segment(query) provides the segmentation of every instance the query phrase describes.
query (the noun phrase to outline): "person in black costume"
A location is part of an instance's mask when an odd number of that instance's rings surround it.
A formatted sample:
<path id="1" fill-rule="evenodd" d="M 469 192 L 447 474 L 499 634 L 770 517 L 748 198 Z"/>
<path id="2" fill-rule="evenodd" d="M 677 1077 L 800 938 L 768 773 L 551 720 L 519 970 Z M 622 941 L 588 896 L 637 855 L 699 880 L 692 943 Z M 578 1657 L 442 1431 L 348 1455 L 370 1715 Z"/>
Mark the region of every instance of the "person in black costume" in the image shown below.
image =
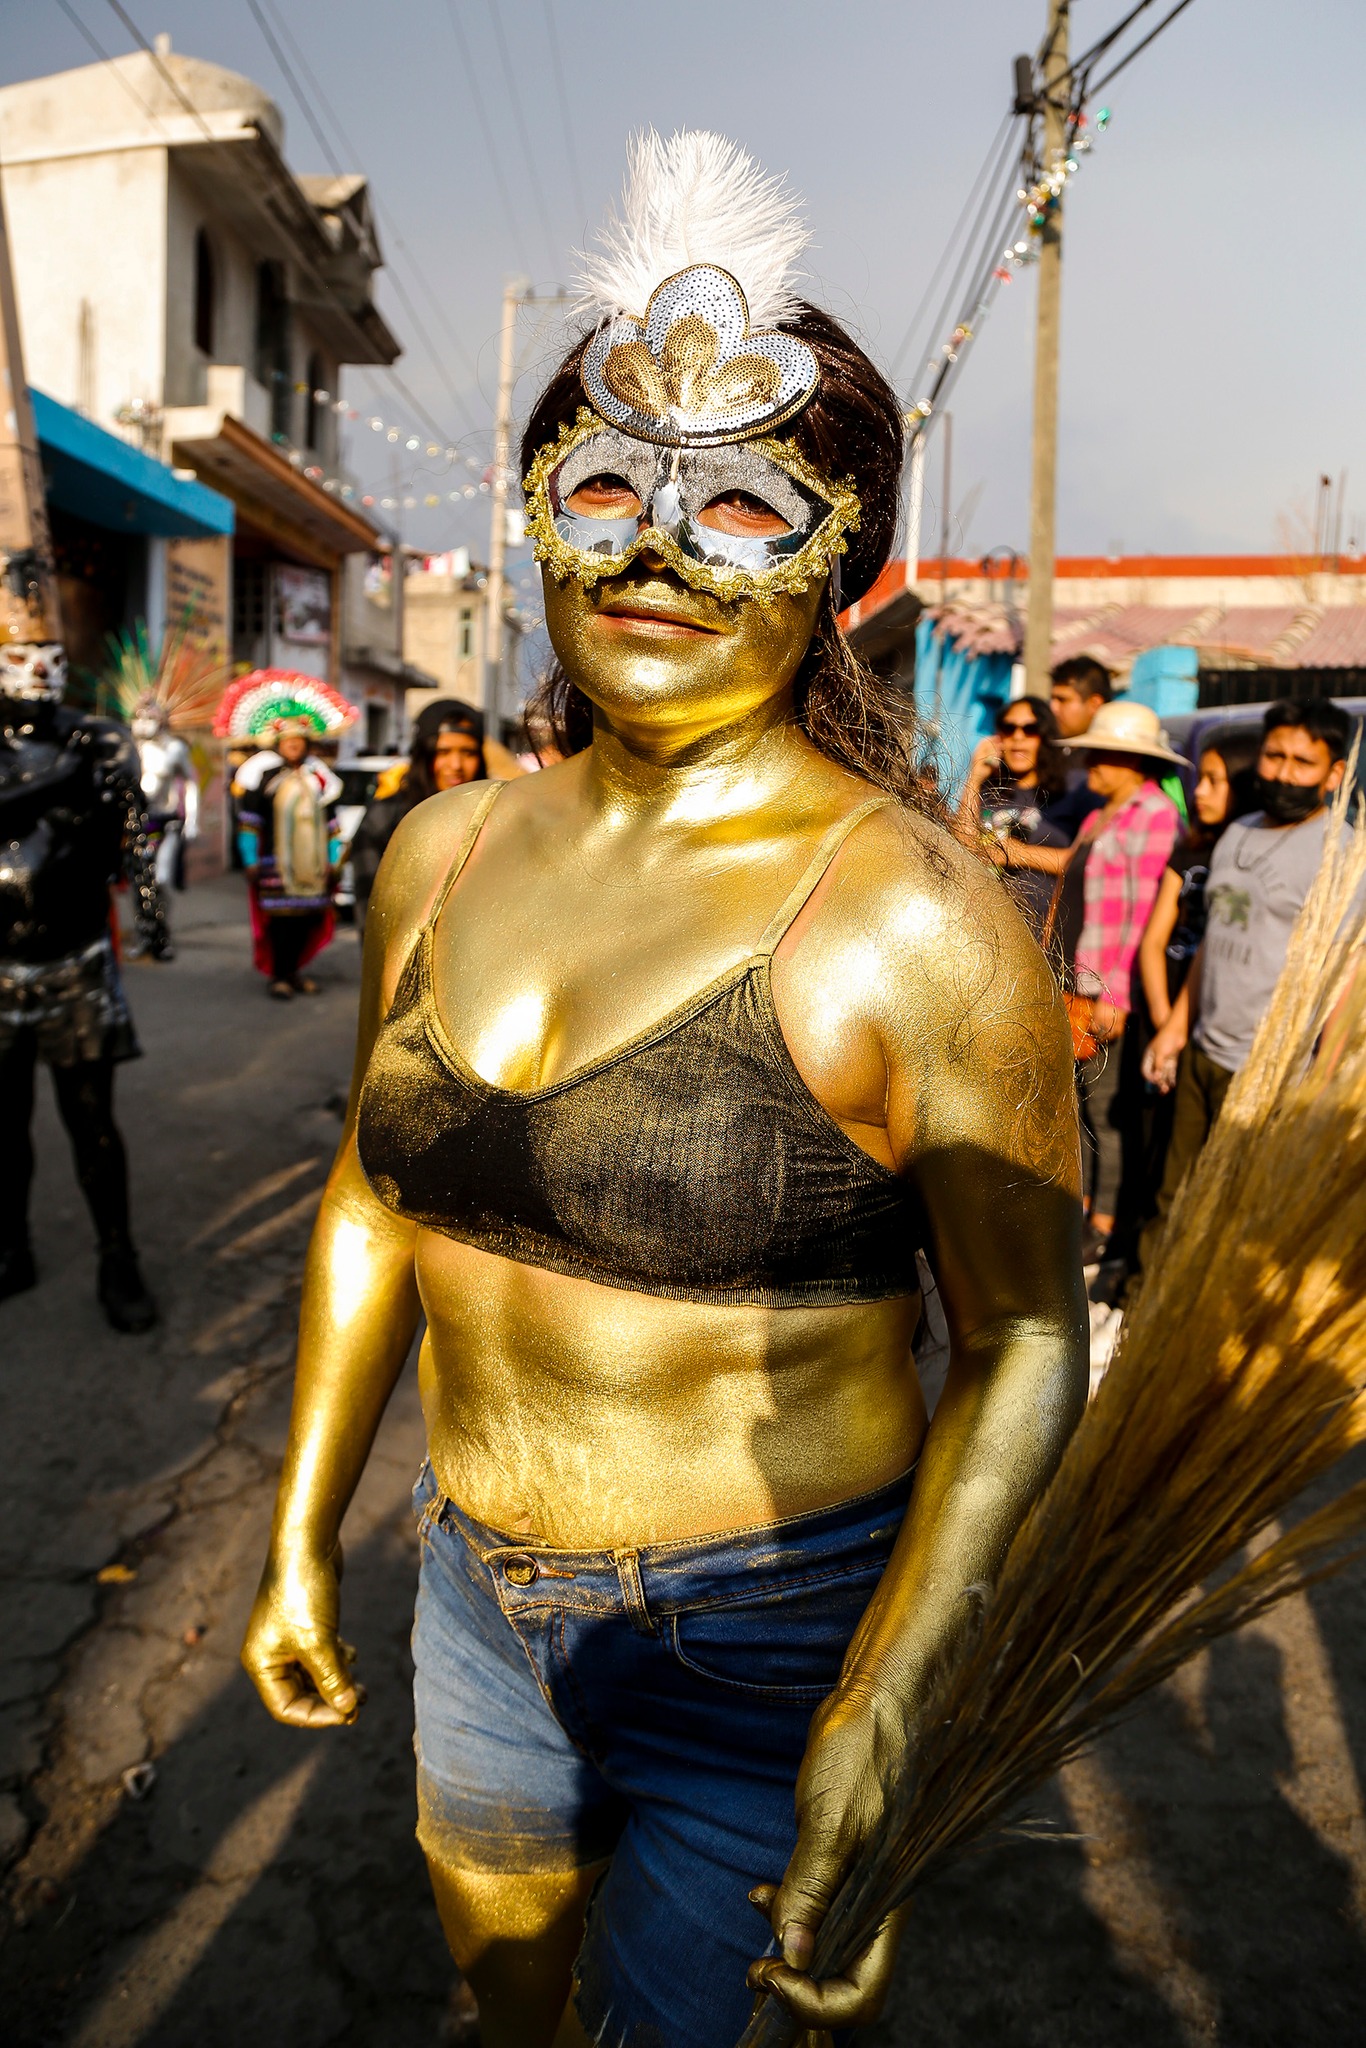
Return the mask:
<path id="1" fill-rule="evenodd" d="M 0 648 L 0 1299 L 34 1286 L 37 1276 L 28 1236 L 28 1200 L 34 1162 L 30 1130 L 37 1060 L 48 1064 L 79 1179 L 98 1234 L 98 1298 L 115 1329 L 137 1333 L 151 1328 L 158 1312 L 141 1276 L 129 1226 L 126 1154 L 113 1114 L 113 1067 L 139 1053 L 117 969 L 110 934 L 110 884 L 124 874 L 132 887 L 137 928 L 145 950 L 160 960 L 172 957 L 148 839 L 136 748 L 121 726 L 61 704 L 67 662 L 59 645 L 10 643 Z"/>

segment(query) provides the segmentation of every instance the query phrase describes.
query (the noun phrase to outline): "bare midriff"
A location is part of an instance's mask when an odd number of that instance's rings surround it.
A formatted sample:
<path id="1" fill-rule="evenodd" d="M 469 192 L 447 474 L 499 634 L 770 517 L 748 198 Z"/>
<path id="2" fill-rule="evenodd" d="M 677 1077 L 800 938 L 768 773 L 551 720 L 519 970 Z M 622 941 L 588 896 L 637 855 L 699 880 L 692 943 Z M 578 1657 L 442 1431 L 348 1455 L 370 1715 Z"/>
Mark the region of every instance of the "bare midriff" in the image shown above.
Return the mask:
<path id="1" fill-rule="evenodd" d="M 418 1236 L 416 1273 L 429 1327 L 421 1351 L 420 1382 L 434 1476 L 443 1492 L 473 1518 L 497 1530 L 564 1548 L 630 1547 L 753 1526 L 819 1510 L 887 1485 L 914 1465 L 926 1427 L 926 1410 L 910 1355 L 920 1297 L 866 1303 L 796 1308 L 702 1304 L 620 1290 L 516 1263 L 426 1230 Z"/>

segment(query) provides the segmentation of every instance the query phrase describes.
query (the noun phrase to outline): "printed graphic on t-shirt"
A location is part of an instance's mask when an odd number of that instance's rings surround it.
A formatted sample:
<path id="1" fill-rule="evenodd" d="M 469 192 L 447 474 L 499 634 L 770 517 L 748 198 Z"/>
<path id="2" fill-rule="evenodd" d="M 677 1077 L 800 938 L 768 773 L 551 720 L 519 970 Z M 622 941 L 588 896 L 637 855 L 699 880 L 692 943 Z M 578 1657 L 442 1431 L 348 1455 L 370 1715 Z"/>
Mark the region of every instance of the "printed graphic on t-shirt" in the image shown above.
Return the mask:
<path id="1" fill-rule="evenodd" d="M 1208 891 L 1208 911 L 1210 923 L 1218 922 L 1228 926 L 1236 926 L 1246 930 L 1249 926 L 1252 899 L 1250 890 L 1234 888 L 1224 884 L 1218 884 Z"/>

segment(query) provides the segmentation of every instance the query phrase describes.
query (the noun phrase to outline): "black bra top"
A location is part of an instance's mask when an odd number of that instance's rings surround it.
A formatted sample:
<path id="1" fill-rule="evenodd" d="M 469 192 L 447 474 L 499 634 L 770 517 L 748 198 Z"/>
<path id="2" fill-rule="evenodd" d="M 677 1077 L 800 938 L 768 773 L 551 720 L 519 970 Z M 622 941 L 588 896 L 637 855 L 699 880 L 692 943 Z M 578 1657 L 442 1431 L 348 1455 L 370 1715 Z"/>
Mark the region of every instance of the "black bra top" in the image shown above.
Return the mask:
<path id="1" fill-rule="evenodd" d="M 485 1081 L 464 1060 L 445 1034 L 433 995 L 432 941 L 441 910 L 502 785 L 494 785 L 477 808 L 446 883 L 407 960 L 389 1012 L 378 1033 L 360 1096 L 356 1142 L 363 1171 L 380 1202 L 406 1220 L 507 1258 L 635 1292 L 703 1302 L 790 1306 L 883 1299 L 917 1292 L 916 1250 L 924 1236 L 920 1209 L 909 1187 L 847 1136 L 802 1081 L 782 1036 L 770 985 L 770 956 L 853 828 L 885 799 L 866 801 L 834 827 L 751 956 L 626 1044 L 547 1087 L 511 1091 Z"/>

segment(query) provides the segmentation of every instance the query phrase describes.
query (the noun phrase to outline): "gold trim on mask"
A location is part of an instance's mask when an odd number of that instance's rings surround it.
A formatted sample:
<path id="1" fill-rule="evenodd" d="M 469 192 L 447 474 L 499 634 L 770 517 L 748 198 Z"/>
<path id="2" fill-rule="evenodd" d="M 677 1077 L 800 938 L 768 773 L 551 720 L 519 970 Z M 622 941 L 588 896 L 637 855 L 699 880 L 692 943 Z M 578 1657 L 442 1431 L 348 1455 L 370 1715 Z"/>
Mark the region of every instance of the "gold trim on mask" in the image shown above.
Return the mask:
<path id="1" fill-rule="evenodd" d="M 584 406 L 573 421 L 562 426 L 556 440 L 541 446 L 522 484 L 526 500 L 526 530 L 533 543 L 535 556 L 559 582 L 573 577 L 589 588 L 604 578 L 622 574 L 645 549 L 656 554 L 689 586 L 727 603 L 746 596 L 762 601 L 779 594 L 802 594 L 847 550 L 846 534 L 860 528 L 860 503 L 851 479 L 833 482 L 808 462 L 789 442 L 767 437 L 749 440 L 744 444 L 763 453 L 789 476 L 832 508 L 803 548 L 758 575 L 739 567 L 714 567 L 689 557 L 668 533 L 654 526 L 643 528 L 629 548 L 618 555 L 590 556 L 568 545 L 556 531 L 548 486 L 551 473 L 581 444 L 608 431 L 600 415 Z"/>

